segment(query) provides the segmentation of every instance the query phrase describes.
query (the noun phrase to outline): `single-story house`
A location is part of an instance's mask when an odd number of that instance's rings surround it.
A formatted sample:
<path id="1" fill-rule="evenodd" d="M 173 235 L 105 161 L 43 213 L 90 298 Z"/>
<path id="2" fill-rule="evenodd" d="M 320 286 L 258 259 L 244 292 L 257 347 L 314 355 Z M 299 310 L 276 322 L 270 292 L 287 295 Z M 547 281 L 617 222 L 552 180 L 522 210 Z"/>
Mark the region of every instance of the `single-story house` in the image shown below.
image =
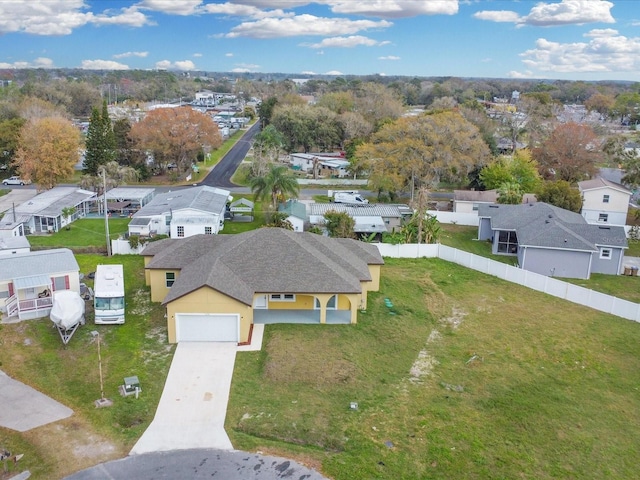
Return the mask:
<path id="1" fill-rule="evenodd" d="M 493 204 L 497 203 L 498 195 L 498 190 L 496 189 L 482 191 L 476 190 L 454 190 L 453 211 L 459 213 L 474 213 L 478 211 L 478 206 L 482 204 Z M 535 194 L 524 194 L 522 201 L 523 204 L 537 202 Z"/>
<path id="2" fill-rule="evenodd" d="M 518 205 L 480 205 L 478 213 L 479 217 L 478 239 L 492 242 L 492 254 L 516 256 L 520 268 L 549 276 L 588 279 L 592 273 L 621 274 L 624 251 L 628 246 L 624 228 L 619 226 L 588 224 L 581 214 L 568 211 L 542 202 Z"/>
<path id="3" fill-rule="evenodd" d="M 71 290 L 80 293 L 79 266 L 71 250 L 63 248 L 58 249 L 34 251 L 0 256 L 0 309 L 7 318 L 16 317 L 21 320 L 45 317 L 49 314 L 53 305 L 53 297 L 56 291 L 65 290 Z"/>
<path id="4" fill-rule="evenodd" d="M 25 226 L 32 217 L 28 215 L 17 216 L 13 210 L 8 210 L 0 220 L 0 238 L 9 238 L 25 236 L 26 232 Z"/>
<path id="5" fill-rule="evenodd" d="M 348 174 L 349 162 L 345 159 L 341 153 L 332 154 L 328 153 L 293 153 L 289 155 L 289 162 L 293 169 L 299 170 L 308 173 L 312 173 L 315 163 L 319 175 L 324 176 L 335 176 L 342 178 Z"/>
<path id="6" fill-rule="evenodd" d="M 358 205 L 335 203 L 311 203 L 307 205 L 307 210 L 310 225 L 322 227 L 324 224 L 324 215 L 329 211 L 345 212 L 354 219 L 356 223 L 354 230 L 356 234 L 368 235 L 372 233 L 382 233 L 386 232 L 390 233 L 402 226 L 404 221 L 412 216 L 413 211 L 408 205 L 400 204 L 368 204 Z"/>
<path id="7" fill-rule="evenodd" d="M 350 239 L 331 238 L 309 233 L 298 233 L 278 228 L 262 228 L 234 235 L 196 235 L 183 240 L 167 239 L 150 243 L 143 251 L 146 283 L 151 289 L 151 301 L 162 303 L 166 307 L 169 342 L 200 341 L 226 341 L 240 343 L 249 343 L 253 325 L 275 323 L 352 324 L 357 322 L 357 310 L 367 308 L 367 292 L 378 290 L 383 259 L 374 245 Z"/>
<path id="8" fill-rule="evenodd" d="M 278 205 L 278 211 L 287 214 L 287 219 L 293 227 L 293 231 L 300 232 L 305 231 L 305 227 L 308 223 L 307 206 L 302 202 L 292 199 Z"/>
<path id="9" fill-rule="evenodd" d="M 225 211 L 231 198 L 228 190 L 205 186 L 183 188 L 170 192 L 158 194 L 153 199 L 134 214 L 128 226 L 128 235 L 150 236 L 158 234 L 168 235 L 172 238 L 182 238 L 200 234 L 216 234 L 223 228 Z"/>
<path id="10" fill-rule="evenodd" d="M 601 177 L 598 177 L 593 179 L 579 182 L 578 186 L 583 198 L 583 203 L 581 213 L 588 223 L 620 225 L 626 224 L 629 203 L 632 192 L 624 186 Z"/>
<path id="11" fill-rule="evenodd" d="M 21 253 L 25 253 L 30 251 L 30 243 L 26 236 L 15 236 L 13 237 L 0 237 L 0 255 L 11 255 Z"/>
<path id="12" fill-rule="evenodd" d="M 107 207 L 109 211 L 117 213 L 126 216 L 134 213 L 149 203 L 154 198 L 155 192 L 155 188 L 133 187 L 115 187 L 106 192 Z M 102 195 L 98 200 L 104 201 Z"/>
<path id="13" fill-rule="evenodd" d="M 15 208 L 15 216 L 29 218 L 24 223 L 26 233 L 55 232 L 79 218 L 85 217 L 90 209 L 90 205 L 96 197 L 96 193 L 75 187 L 55 187 L 37 195 L 31 199 L 21 204 Z M 67 219 L 62 214 L 62 210 L 68 207 L 75 207 L 75 213 Z"/>

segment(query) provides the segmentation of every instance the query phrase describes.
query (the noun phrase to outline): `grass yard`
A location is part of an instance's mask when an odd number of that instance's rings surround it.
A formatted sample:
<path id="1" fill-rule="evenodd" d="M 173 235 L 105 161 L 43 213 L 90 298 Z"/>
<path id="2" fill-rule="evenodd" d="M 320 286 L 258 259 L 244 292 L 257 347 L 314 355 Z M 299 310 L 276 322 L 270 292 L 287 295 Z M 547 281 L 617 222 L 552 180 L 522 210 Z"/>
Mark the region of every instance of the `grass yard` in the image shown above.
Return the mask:
<path id="1" fill-rule="evenodd" d="M 109 258 L 95 255 L 75 255 L 84 274 L 95 270 L 98 263 L 124 263 L 126 294 L 126 323 L 121 326 L 93 325 L 93 308 L 87 305 L 86 325 L 80 327 L 65 348 L 51 321 L 47 318 L 0 326 L 0 368 L 9 375 L 51 396 L 75 411 L 70 418 L 23 433 L 0 428 L 0 446 L 15 453 L 26 454 L 20 462 L 20 469 L 30 470 L 34 479 L 59 479 L 73 472 L 104 461 L 125 456 L 153 419 L 173 353 L 173 346 L 167 343 L 164 310 L 157 304 L 151 304 L 148 290 L 144 285 L 143 259 L 138 256 L 117 256 Z M 101 349 L 105 396 L 113 400 L 115 404 L 111 408 L 96 409 L 93 402 L 101 396 L 96 339 L 92 336 L 91 331 L 98 331 L 101 338 Z M 118 389 L 124 377 L 138 375 L 143 390 L 139 398 L 119 396 Z M 72 232 L 82 231 L 74 225 Z"/>
<path id="2" fill-rule="evenodd" d="M 235 447 L 291 456 L 314 466 L 336 480 L 368 479 L 605 478 L 634 478 L 637 474 L 637 446 L 640 441 L 640 358 L 637 354 L 640 325 L 603 314 L 436 259 L 405 260 L 386 259 L 380 292 L 370 294 L 367 313 L 360 313 L 358 326 L 268 325 L 262 352 L 238 354 L 227 418 L 227 429 Z M 391 315 L 384 299 L 391 299 L 395 315 Z M 358 410 L 350 410 L 350 402 L 358 402 Z"/>
<path id="3" fill-rule="evenodd" d="M 31 235 L 27 238 L 33 247 L 60 248 L 70 248 L 76 251 L 89 249 L 98 252 L 106 252 L 106 235 L 104 218 L 83 218 L 72 223 L 69 230 L 63 229 L 53 234 Z M 108 219 L 110 239 L 116 239 L 121 234 L 127 232 L 127 227 L 130 221 L 130 218 L 120 218 L 112 217 Z"/>
<path id="4" fill-rule="evenodd" d="M 493 255 L 491 252 L 491 243 L 484 241 L 478 241 L 478 228 L 471 226 L 465 226 L 449 224 L 440 224 L 441 231 L 440 240 L 442 244 L 481 256 L 490 258 L 496 261 L 513 265 L 517 265 L 517 260 L 515 257 L 502 255 Z"/>

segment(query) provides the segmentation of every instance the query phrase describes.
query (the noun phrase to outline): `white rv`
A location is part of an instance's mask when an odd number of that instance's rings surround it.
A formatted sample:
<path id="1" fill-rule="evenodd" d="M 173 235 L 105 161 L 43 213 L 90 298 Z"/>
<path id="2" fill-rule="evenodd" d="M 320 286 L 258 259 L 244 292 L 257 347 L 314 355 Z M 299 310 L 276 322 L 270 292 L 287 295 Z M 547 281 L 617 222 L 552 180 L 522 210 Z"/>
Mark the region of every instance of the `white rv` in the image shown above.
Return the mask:
<path id="1" fill-rule="evenodd" d="M 123 265 L 117 264 L 115 265 L 98 265 L 95 273 L 94 294 L 94 302 L 95 324 L 125 324 L 125 293 L 124 288 Z"/>

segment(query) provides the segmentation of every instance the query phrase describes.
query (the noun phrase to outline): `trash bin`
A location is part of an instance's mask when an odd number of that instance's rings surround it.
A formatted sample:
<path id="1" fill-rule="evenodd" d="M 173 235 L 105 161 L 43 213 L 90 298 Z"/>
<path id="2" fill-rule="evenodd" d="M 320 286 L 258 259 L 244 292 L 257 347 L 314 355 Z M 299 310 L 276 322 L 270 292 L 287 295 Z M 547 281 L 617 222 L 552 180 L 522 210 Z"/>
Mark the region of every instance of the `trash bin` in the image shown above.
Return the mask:
<path id="1" fill-rule="evenodd" d="M 624 266 L 624 271 L 623 275 L 628 276 L 632 275 L 631 274 L 631 267 L 627 266 Z"/>
<path id="2" fill-rule="evenodd" d="M 632 267 L 631 268 L 631 275 L 633 276 L 637 276 L 638 274 L 638 267 L 634 266 Z"/>

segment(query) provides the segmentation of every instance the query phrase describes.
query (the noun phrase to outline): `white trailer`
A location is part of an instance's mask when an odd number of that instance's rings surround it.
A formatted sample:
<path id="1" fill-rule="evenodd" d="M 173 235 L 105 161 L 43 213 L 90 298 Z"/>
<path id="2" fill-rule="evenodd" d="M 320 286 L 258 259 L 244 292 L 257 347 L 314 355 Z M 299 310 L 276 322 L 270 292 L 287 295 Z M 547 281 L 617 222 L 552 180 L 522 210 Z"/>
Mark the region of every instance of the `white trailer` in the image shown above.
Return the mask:
<path id="1" fill-rule="evenodd" d="M 125 293 L 124 288 L 123 265 L 119 264 L 114 265 L 98 265 L 95 273 L 94 294 L 94 302 L 95 324 L 125 324 Z"/>

